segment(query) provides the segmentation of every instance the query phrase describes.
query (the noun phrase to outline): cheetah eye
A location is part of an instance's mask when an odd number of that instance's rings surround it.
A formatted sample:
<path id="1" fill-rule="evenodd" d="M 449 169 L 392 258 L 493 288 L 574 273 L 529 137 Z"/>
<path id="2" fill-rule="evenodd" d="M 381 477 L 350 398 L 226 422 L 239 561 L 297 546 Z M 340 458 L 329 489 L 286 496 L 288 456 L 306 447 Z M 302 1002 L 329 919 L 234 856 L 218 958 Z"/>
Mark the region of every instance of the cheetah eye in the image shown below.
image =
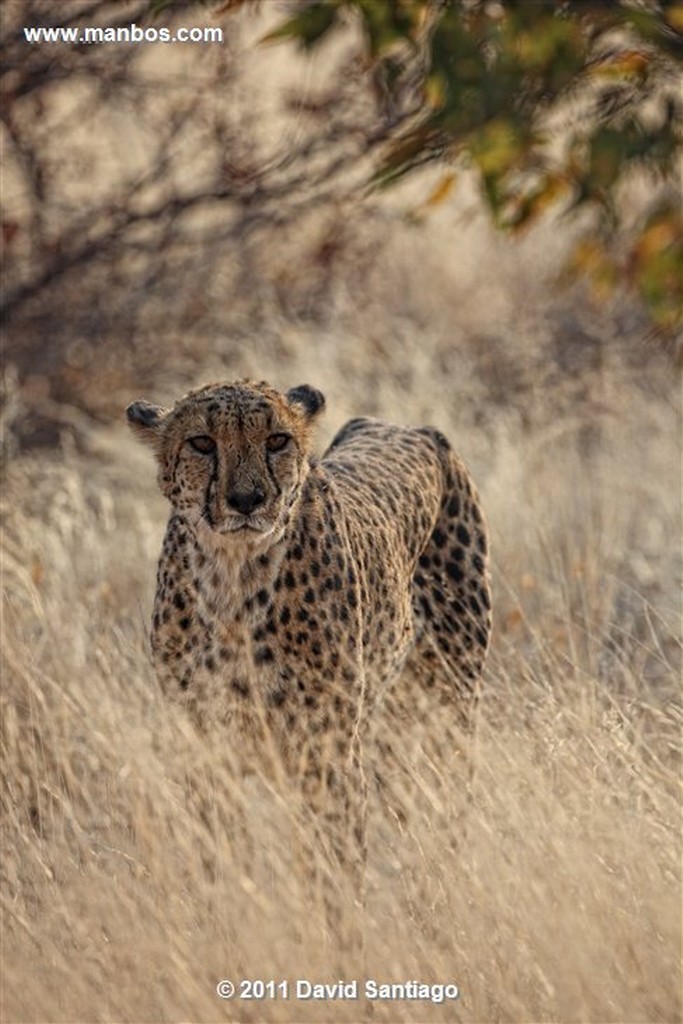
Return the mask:
<path id="1" fill-rule="evenodd" d="M 266 447 L 269 452 L 278 452 L 284 449 L 290 439 L 290 435 L 286 433 L 275 433 L 266 438 Z"/>
<path id="2" fill-rule="evenodd" d="M 210 454 L 216 449 L 216 443 L 209 435 L 199 435 L 188 439 L 188 442 L 194 450 L 202 454 Z"/>

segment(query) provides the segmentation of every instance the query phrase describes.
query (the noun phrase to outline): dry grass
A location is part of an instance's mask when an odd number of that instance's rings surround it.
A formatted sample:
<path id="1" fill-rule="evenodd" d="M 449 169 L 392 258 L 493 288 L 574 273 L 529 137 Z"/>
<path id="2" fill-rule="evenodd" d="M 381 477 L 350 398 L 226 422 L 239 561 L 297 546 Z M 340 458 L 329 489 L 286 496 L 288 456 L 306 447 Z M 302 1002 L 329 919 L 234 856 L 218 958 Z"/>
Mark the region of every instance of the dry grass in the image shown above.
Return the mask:
<path id="1" fill-rule="evenodd" d="M 496 631 L 481 716 L 472 802 L 450 757 L 455 727 L 438 709 L 422 725 L 409 715 L 390 723 L 399 759 L 390 780 L 390 796 L 406 813 L 402 822 L 372 796 L 368 903 L 360 919 L 366 940 L 365 963 L 338 948 L 306 886 L 307 868 L 297 857 L 300 835 L 309 827 L 292 792 L 266 775 L 242 778 L 235 750 L 200 738 L 160 700 L 150 671 L 146 638 L 153 574 L 164 514 L 147 459 L 118 427 L 91 435 L 88 455 L 67 452 L 51 460 L 23 456 L 10 465 L 5 509 L 2 742 L 3 944 L 2 1018 L 7 1021 L 360 1020 L 371 1014 L 370 1003 L 220 1002 L 214 992 L 219 978 L 280 978 L 456 981 L 462 992 L 457 1004 L 375 1003 L 374 1019 L 392 1021 L 675 1021 L 680 1019 L 679 732 L 674 545 L 680 515 L 672 481 L 676 455 L 675 410 L 611 371 L 612 413 L 593 419 L 576 405 L 532 433 L 496 423 L 480 476 L 495 541 Z M 479 432 L 460 429 L 460 447 L 468 454 L 480 444 Z M 430 417 L 448 428 L 449 410 Z M 449 414 L 452 434 L 460 416 Z"/>
<path id="2" fill-rule="evenodd" d="M 414 215 L 431 191 L 424 179 L 380 197 L 316 206 L 284 228 L 275 223 L 220 241 L 233 209 L 209 211 L 187 236 L 160 235 L 141 271 L 134 254 L 77 268 L 14 325 L 11 351 L 22 386 L 10 388 L 2 551 L 2 959 L 0 1017 L 6 1022 L 69 1021 L 434 1021 L 673 1022 L 681 1019 L 680 835 L 680 419 L 670 365 L 654 348 L 644 352 L 637 315 L 584 309 L 577 297 L 558 298 L 551 284 L 568 241 L 564 223 L 547 225 L 516 245 L 494 239 L 464 174 L 456 198 L 418 224 Z M 456 727 L 442 708 L 412 714 L 386 708 L 384 726 L 396 754 L 382 794 L 371 794 L 367 907 L 347 909 L 365 934 L 365 960 L 342 950 L 327 930 L 300 854 L 312 827 L 291 788 L 265 770 L 244 778 L 237 749 L 221 736 L 203 740 L 160 698 L 150 669 L 147 639 L 154 573 L 166 509 L 154 486 L 152 462 L 118 422 L 125 404 L 138 396 L 166 402 L 191 384 L 245 375 L 286 387 L 307 380 L 326 391 L 329 409 L 320 446 L 349 415 L 367 414 L 442 428 L 470 464 L 489 515 L 494 551 L 494 636 L 481 711 L 471 799 L 456 755 Z M 226 52 L 201 53 L 177 75 L 167 54 L 126 78 L 128 99 L 149 80 L 140 97 L 166 131 L 176 106 L 201 95 L 204 118 L 191 117 L 173 152 L 181 179 L 201 184 L 204 162 L 225 165 L 224 117 L 246 157 L 287 155 L 318 130 L 301 112 L 283 114 L 285 94 L 295 80 L 315 100 L 330 51 L 306 59 L 282 49 L 253 49 L 264 28 L 250 21 Z M 80 84 L 63 82 L 42 114 L 15 104 L 13 117 L 43 138 L 55 184 L 50 211 L 99 209 L 99 190 L 127 182 L 131 166 L 160 170 L 147 117 L 126 116 L 120 86 L 91 95 L 90 120 L 64 134 L 58 108 Z M 221 1002 L 214 991 L 219 979 L 364 979 L 458 983 L 457 1003 Z"/>

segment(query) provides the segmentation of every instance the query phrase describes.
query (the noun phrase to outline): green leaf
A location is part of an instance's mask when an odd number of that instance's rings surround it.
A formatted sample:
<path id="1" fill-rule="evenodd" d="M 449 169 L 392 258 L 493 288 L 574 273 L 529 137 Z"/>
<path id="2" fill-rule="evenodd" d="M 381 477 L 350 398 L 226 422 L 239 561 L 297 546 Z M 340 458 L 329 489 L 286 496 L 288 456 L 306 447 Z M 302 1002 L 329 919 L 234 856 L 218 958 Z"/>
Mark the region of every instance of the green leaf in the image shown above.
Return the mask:
<path id="1" fill-rule="evenodd" d="M 298 41 L 304 49 L 309 49 L 316 45 L 335 23 L 339 7 L 337 0 L 328 0 L 328 2 L 317 2 L 310 5 L 298 14 L 284 22 L 261 39 L 260 43 L 269 43 L 289 39 Z"/>
<path id="2" fill-rule="evenodd" d="M 391 2 L 382 2 L 382 0 L 355 0 L 355 5 L 361 14 L 364 30 L 368 39 L 370 56 L 375 58 L 388 52 L 394 47 L 408 43 L 412 44 L 412 37 L 417 27 L 421 5 Z"/>
<path id="3" fill-rule="evenodd" d="M 631 251 L 629 260 L 631 277 L 653 317 L 663 327 L 675 329 L 680 327 L 683 322 L 683 220 L 678 209 L 672 206 L 660 208 L 650 216 Z"/>
<path id="4" fill-rule="evenodd" d="M 482 174 L 498 179 L 502 177 L 517 164 L 524 151 L 523 139 L 516 124 L 511 119 L 497 118 L 486 123 L 472 137 L 469 149 Z"/>

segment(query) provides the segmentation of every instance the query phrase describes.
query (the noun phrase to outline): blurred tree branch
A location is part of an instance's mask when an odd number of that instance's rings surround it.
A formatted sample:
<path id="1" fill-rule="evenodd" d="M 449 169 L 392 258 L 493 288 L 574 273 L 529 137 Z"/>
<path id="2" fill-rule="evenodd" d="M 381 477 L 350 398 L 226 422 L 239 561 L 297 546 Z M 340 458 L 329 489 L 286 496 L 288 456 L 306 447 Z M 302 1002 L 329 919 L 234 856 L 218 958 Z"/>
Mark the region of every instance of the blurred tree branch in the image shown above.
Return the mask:
<path id="1" fill-rule="evenodd" d="M 359 47 L 377 99 L 392 130 L 373 174 L 374 184 L 385 188 L 410 172 L 436 161 L 474 169 L 495 224 L 514 233 L 526 229 L 551 210 L 591 214 L 567 267 L 567 276 L 587 275 L 599 299 L 623 284 L 636 290 L 657 325 L 674 330 L 683 319 L 683 224 L 680 179 L 683 168 L 683 102 L 681 92 L 683 49 L 683 3 L 625 0 L 611 2 L 495 0 L 300 0 L 289 4 L 290 16 L 269 32 L 264 42 L 291 41 L 310 51 L 352 22 L 359 28 Z M 206 6 L 206 0 L 176 0 L 174 8 Z M 254 6 L 255 0 L 233 0 L 226 8 Z M 164 0 L 148 0 L 151 13 L 164 8 Z M 639 183 L 648 191 L 648 198 L 637 197 Z"/>
<path id="2" fill-rule="evenodd" d="M 580 215 L 581 234 L 567 274 L 588 274 L 599 298 L 627 282 L 640 296 L 656 322 L 671 330 L 680 318 L 683 265 L 680 207 L 681 107 L 679 83 L 681 4 L 438 3 L 434 0 L 336 0 L 262 5 L 271 16 L 267 44 L 289 39 L 312 51 L 329 39 L 320 85 L 278 83 L 276 116 L 264 135 L 247 74 L 256 57 L 244 34 L 256 25 L 257 0 L 213 4 L 156 0 L 16 0 L 3 8 L 0 81 L 3 172 L 1 231 L 5 256 L 0 308 L 8 328 L 3 354 L 23 379 L 39 372 L 49 379 L 53 397 L 82 402 L 96 373 L 107 379 L 99 394 L 116 387 L 125 350 L 137 380 L 156 372 L 170 332 L 219 336 L 236 306 L 235 321 L 269 327 L 265 295 L 281 309 L 305 316 L 324 315 L 342 257 L 359 283 L 373 243 L 363 229 L 381 211 L 379 192 L 425 164 L 444 164 L 444 175 L 431 189 L 424 208 L 441 204 L 456 186 L 460 166 L 474 174 L 497 225 L 519 233 L 555 209 Z M 191 24 L 205 18 L 224 27 L 224 41 L 215 48 L 28 43 L 23 28 Z"/>
<path id="3" fill-rule="evenodd" d="M 81 268 L 120 258 L 128 249 L 140 249 L 139 228 L 157 228 L 167 239 L 182 237 L 184 218 L 194 210 L 221 208 L 222 239 L 243 239 L 256 225 L 285 225 L 314 207 L 363 191 L 367 177 L 352 171 L 387 141 L 389 128 L 365 106 L 358 113 L 357 91 L 341 69 L 339 88 L 319 99 L 319 110 L 309 112 L 316 129 L 301 134 L 296 146 L 259 159 L 250 150 L 250 139 L 226 112 L 223 93 L 236 82 L 234 46 L 227 40 L 205 69 L 199 61 L 193 67 L 206 78 L 203 89 L 185 89 L 180 80 L 169 83 L 139 73 L 140 50 L 127 46 L 28 45 L 23 34 L 23 26 L 104 24 L 113 27 L 148 19 L 149 3 L 65 3 L 56 22 L 53 6 L 32 0 L 14 4 L 13 19 L 3 35 L 1 88 L 7 156 L 20 183 L 19 194 L 4 204 L 3 229 L 8 260 L 0 310 L 8 320 L 20 314 L 25 305 Z M 141 172 L 113 175 L 110 188 L 99 178 L 93 195 L 84 187 L 75 199 L 66 195 L 68 181 L 60 180 L 56 161 L 77 161 L 82 125 L 118 116 L 148 127 L 149 155 Z M 182 148 L 196 148 L 199 124 L 211 125 L 200 143 L 207 159 L 200 174 L 190 176 L 183 167 Z M 82 98 L 72 110 L 59 89 L 65 83 Z M 175 3 L 164 13 L 175 18 L 185 5 Z"/>

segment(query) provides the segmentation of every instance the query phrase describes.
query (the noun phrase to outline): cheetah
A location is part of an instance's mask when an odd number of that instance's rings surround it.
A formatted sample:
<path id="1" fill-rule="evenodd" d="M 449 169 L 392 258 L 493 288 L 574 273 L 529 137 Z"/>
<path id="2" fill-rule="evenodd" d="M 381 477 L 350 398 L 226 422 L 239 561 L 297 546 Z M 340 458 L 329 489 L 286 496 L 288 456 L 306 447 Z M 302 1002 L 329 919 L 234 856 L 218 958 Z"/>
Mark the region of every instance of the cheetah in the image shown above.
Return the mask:
<path id="1" fill-rule="evenodd" d="M 340 430 L 321 459 L 312 455 L 313 427 L 326 402 L 320 391 L 306 384 L 281 393 L 264 382 L 213 383 L 189 392 L 170 411 L 139 400 L 127 408 L 128 421 L 138 438 L 152 448 L 158 463 L 158 483 L 172 506 L 158 567 L 151 640 L 154 665 L 164 693 L 192 710 L 201 722 L 236 723 L 242 737 L 268 727 L 291 770 L 299 773 L 306 792 L 339 824 L 339 813 L 352 830 L 362 859 L 364 824 L 355 796 L 365 788 L 361 752 L 377 703 L 408 660 L 446 681 L 454 710 L 466 716 L 474 706 L 491 627 L 487 532 L 476 489 L 468 472 L 443 435 L 436 428 L 406 428 L 367 418 L 352 419 Z M 319 796 L 323 788 L 339 792 L 337 805 Z"/>

